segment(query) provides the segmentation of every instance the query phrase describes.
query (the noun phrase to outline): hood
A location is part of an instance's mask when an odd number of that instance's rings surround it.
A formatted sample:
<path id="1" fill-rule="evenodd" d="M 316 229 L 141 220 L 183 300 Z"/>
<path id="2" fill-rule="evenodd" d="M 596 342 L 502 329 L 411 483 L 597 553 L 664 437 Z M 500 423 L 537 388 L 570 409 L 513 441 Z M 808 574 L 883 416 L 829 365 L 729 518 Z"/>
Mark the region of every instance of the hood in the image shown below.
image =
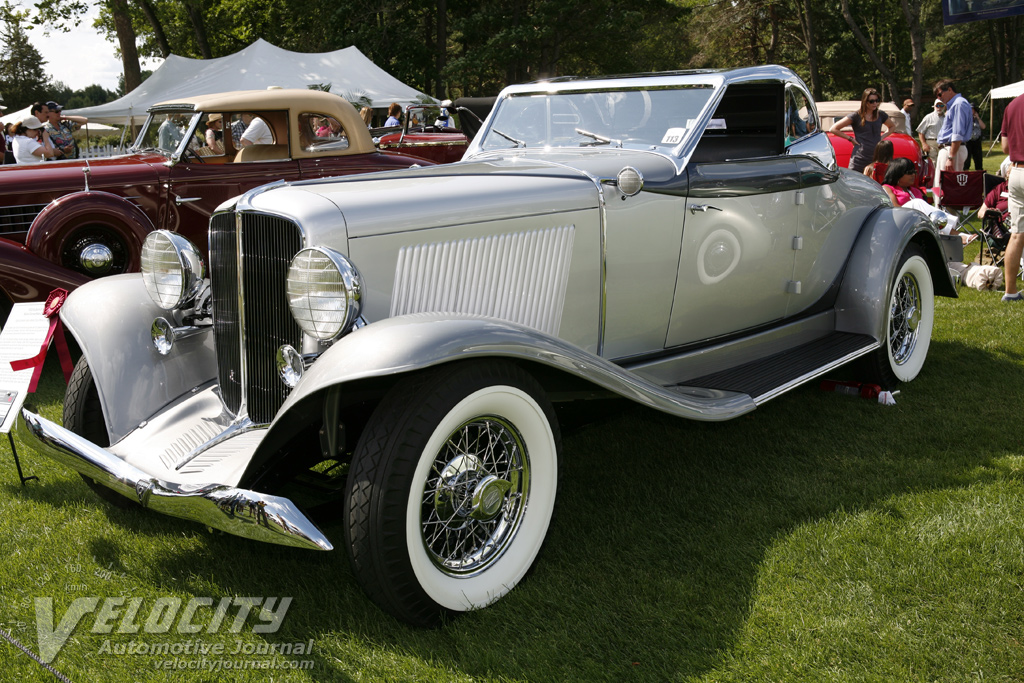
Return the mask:
<path id="1" fill-rule="evenodd" d="M 612 179 L 625 166 L 638 167 L 647 179 L 666 180 L 674 176 L 674 168 L 670 161 L 657 154 L 605 150 L 599 153 L 560 153 L 541 157 L 534 153 L 530 157 L 510 155 L 466 161 L 445 165 L 355 176 L 349 178 L 294 183 L 251 194 L 248 201 L 253 209 L 291 216 L 300 221 L 311 244 L 337 238 L 337 230 L 344 225 L 349 239 L 465 223 L 507 219 L 539 213 L 550 214 L 599 207 L 597 179 Z M 341 215 L 330 221 L 324 215 L 324 201 L 336 206 Z"/>
<path id="2" fill-rule="evenodd" d="M 89 186 L 92 190 L 158 181 L 167 158 L 161 154 L 150 152 L 87 160 L 49 161 L 34 165 L 0 167 L 0 195 L 53 192 L 63 194 L 86 189 L 83 170 L 87 165 L 89 169 Z"/>

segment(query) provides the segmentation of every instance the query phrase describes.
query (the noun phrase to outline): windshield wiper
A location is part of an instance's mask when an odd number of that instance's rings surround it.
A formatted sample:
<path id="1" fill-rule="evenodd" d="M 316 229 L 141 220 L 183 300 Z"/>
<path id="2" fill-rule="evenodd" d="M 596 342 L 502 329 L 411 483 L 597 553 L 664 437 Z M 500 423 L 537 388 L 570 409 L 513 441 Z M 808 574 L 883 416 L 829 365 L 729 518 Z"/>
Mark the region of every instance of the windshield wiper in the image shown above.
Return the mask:
<path id="1" fill-rule="evenodd" d="M 526 146 L 525 141 L 519 140 L 506 134 L 499 130 L 492 128 L 492 131 L 502 137 L 515 144 L 517 148 L 521 147 L 525 148 Z"/>
<path id="2" fill-rule="evenodd" d="M 585 129 L 577 128 L 574 130 L 578 134 L 593 138 L 594 142 L 588 143 L 581 143 L 581 146 L 591 146 L 601 144 L 609 144 L 614 143 L 616 147 L 621 147 L 622 145 L 621 141 L 584 130 Z"/>

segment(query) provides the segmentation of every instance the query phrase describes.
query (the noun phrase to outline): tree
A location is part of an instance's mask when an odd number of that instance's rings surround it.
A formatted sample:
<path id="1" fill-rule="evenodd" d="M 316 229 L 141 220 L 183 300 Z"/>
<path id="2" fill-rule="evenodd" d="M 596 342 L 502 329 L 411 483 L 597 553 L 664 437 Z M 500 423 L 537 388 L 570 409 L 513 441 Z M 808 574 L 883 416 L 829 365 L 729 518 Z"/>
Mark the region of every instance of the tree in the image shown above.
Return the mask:
<path id="1" fill-rule="evenodd" d="M 0 58 L 0 92 L 4 93 L 6 105 L 13 110 L 21 109 L 35 101 L 48 99 L 48 81 L 43 68 L 46 63 L 39 51 L 30 43 L 25 25 L 28 18 L 27 12 L 17 10 L 6 0 L 0 7 L 0 41 L 5 46 Z"/>
<path id="2" fill-rule="evenodd" d="M 132 22 L 128 0 L 102 0 L 95 3 L 101 10 L 107 12 L 112 18 L 122 61 L 125 84 L 129 91 L 141 84 L 141 70 L 136 44 L 136 35 Z M 89 4 L 84 0 L 37 0 L 35 4 L 37 14 L 33 21 L 38 25 L 44 24 L 53 29 L 66 32 L 80 23 L 82 16 L 88 12 Z"/>

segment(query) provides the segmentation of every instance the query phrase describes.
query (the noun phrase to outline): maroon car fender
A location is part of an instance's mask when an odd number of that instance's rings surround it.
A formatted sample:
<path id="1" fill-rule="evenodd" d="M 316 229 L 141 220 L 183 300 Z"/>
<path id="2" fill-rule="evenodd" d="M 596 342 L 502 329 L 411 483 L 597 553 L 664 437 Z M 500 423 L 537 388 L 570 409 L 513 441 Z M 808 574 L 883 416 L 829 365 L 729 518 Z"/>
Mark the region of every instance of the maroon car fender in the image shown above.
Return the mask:
<path id="1" fill-rule="evenodd" d="M 66 195 L 50 203 L 35 219 L 27 235 L 26 244 L 30 250 L 39 256 L 55 264 L 62 264 L 63 253 L 68 239 L 85 228 L 100 229 L 120 240 L 120 245 L 124 250 L 124 267 L 115 272 L 138 271 L 141 245 L 147 234 L 156 229 L 152 222 L 141 209 L 126 199 L 107 192 L 97 191 L 82 191 Z"/>
<path id="2" fill-rule="evenodd" d="M 22 244 L 0 238 L 0 290 L 11 303 L 21 303 L 45 300 L 48 294 L 55 288 L 60 287 L 70 291 L 90 280 L 88 276 L 65 269 L 41 258 L 30 251 Z"/>

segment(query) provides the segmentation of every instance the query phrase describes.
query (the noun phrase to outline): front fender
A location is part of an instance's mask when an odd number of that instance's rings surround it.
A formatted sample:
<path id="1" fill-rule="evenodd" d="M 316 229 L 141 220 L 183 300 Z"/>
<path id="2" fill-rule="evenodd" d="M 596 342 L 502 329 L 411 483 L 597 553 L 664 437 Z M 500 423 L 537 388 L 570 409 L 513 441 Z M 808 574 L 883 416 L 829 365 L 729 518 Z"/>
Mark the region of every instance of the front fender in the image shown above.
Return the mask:
<path id="1" fill-rule="evenodd" d="M 141 245 L 147 234 L 155 229 L 151 220 L 139 207 L 122 197 L 103 191 L 81 191 L 62 196 L 49 204 L 34 220 L 26 239 L 26 244 L 34 253 L 54 263 L 60 263 L 64 242 L 76 229 L 84 225 L 102 225 L 116 232 L 128 249 L 128 271 L 138 271 Z"/>
<path id="2" fill-rule="evenodd" d="M 423 313 L 393 317 L 367 326 L 339 340 L 314 363 L 280 409 L 241 480 L 247 484 L 259 478 L 276 450 L 286 443 L 298 425 L 308 424 L 308 401 L 331 388 L 373 378 L 398 375 L 449 362 L 478 358 L 509 358 L 552 368 L 639 403 L 681 417 L 705 421 L 727 420 L 753 410 L 756 406 L 749 396 L 733 392 L 705 390 L 688 394 L 650 382 L 612 363 L 557 338 L 528 327 L 489 317 L 440 313 Z"/>
<path id="3" fill-rule="evenodd" d="M 899 208 L 881 208 L 871 215 L 859 235 L 850 256 L 836 303 L 836 330 L 870 335 L 879 340 L 885 340 L 887 320 L 886 308 L 900 256 L 909 244 L 914 243 L 922 248 L 930 270 L 936 295 L 957 297 L 956 289 L 951 277 L 938 235 L 931 221 L 919 211 Z"/>
<path id="4" fill-rule="evenodd" d="M 61 309 L 61 318 L 65 326 L 76 339 L 89 363 L 98 391 L 111 444 L 117 441 L 174 400 L 217 377 L 217 369 L 212 327 L 198 335 L 180 340 L 169 355 L 161 357 L 152 344 L 150 331 L 153 319 L 169 315 L 153 303 L 144 287 L 141 274 L 124 274 L 93 280 L 74 291 Z"/>

